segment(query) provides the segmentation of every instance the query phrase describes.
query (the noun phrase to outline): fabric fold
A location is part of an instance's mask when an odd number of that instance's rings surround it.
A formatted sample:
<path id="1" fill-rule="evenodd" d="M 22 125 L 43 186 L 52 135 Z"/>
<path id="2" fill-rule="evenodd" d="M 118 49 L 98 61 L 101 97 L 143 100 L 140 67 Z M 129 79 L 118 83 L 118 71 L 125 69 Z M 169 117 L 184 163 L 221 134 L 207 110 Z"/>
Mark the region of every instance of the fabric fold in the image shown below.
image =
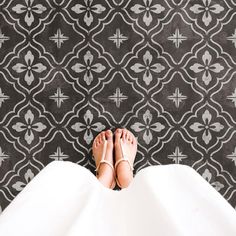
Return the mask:
<path id="1" fill-rule="evenodd" d="M 236 212 L 228 202 L 206 181 L 191 167 L 176 164 L 168 165 L 151 166 L 139 171 L 128 188 L 118 191 L 111 190 L 104 187 L 89 170 L 71 162 L 54 161 L 44 168 L 24 189 L 3 212 L 0 217 L 0 235 L 9 236 L 64 236 L 93 235 L 102 236 L 106 235 L 121 236 L 140 236 L 147 235 L 152 236 L 156 235 L 169 236 L 197 236 L 202 235 L 211 236 L 236 236 Z"/>

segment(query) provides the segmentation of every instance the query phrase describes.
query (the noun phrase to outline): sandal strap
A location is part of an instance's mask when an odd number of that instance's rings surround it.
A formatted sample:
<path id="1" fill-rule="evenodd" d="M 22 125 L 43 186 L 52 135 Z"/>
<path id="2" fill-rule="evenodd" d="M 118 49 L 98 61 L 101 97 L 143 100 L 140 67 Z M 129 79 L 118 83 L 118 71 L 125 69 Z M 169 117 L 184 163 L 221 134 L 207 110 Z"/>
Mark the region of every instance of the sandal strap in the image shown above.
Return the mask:
<path id="1" fill-rule="evenodd" d="M 118 165 L 123 161 L 127 161 L 130 167 L 130 170 L 133 171 L 134 169 L 129 160 L 126 156 L 122 156 L 124 157 L 120 159 L 115 163 L 115 170 L 116 170 Z M 117 175 L 115 177 L 117 185 L 121 188 L 122 188 L 121 184 L 119 182 Z"/>
<path id="2" fill-rule="evenodd" d="M 98 174 L 98 170 L 99 170 L 101 164 L 103 163 L 108 164 L 111 168 L 113 172 L 114 179 L 116 179 L 115 171 L 113 166 L 109 161 L 102 159 L 104 160 L 101 160 L 97 167 L 95 171 L 96 171 L 96 176 Z M 116 184 L 116 181 L 113 180 L 113 181 L 110 187 L 111 189 L 115 189 L 114 188 Z"/>
<path id="3" fill-rule="evenodd" d="M 107 140 L 105 140 L 104 148 L 102 153 L 102 157 L 98 165 L 95 170 L 96 171 L 96 175 L 98 175 L 98 170 L 99 172 L 100 165 L 104 163 L 110 166 L 113 172 L 114 180 L 115 178 L 115 170 L 113 164 L 106 160 L 105 159 L 105 151 L 107 147 Z M 112 190 L 115 186 L 116 184 L 116 183 L 113 179 L 113 181 L 111 185 Z M 93 157 L 95 160 L 94 156 Z"/>
<path id="4" fill-rule="evenodd" d="M 101 164 L 104 163 L 108 164 L 112 169 L 114 173 L 114 168 L 112 164 L 108 161 L 103 159 L 103 160 L 100 161 L 95 171 L 98 172 L 99 169 Z"/>
<path id="5" fill-rule="evenodd" d="M 130 168 L 131 172 L 132 171 L 134 170 L 133 166 L 130 162 L 129 158 L 125 155 L 124 154 L 122 143 L 123 143 L 122 138 L 120 141 L 120 145 L 122 154 L 121 158 L 117 161 L 116 160 L 115 167 L 115 172 L 117 168 L 117 167 L 121 162 L 125 161 L 129 164 Z M 115 176 L 117 185 L 121 188 L 123 187 L 120 185 L 120 184 L 117 176 Z"/>
<path id="6" fill-rule="evenodd" d="M 99 169 L 101 164 L 104 163 L 108 164 L 111 168 L 113 171 L 114 173 L 115 171 L 113 166 L 109 161 L 105 160 L 105 151 L 104 150 L 106 150 L 107 146 L 107 140 L 105 140 L 104 144 L 104 148 L 102 155 L 102 157 L 98 165 L 99 166 L 97 166 L 95 171 L 98 172 Z"/>
<path id="7" fill-rule="evenodd" d="M 130 167 L 131 168 L 129 169 L 133 171 L 134 169 L 129 160 L 126 156 L 123 156 L 122 158 L 118 160 L 115 164 L 115 169 L 117 169 L 117 166 L 123 161 L 127 161 Z"/>
<path id="8" fill-rule="evenodd" d="M 115 171 L 119 163 L 123 161 L 127 161 L 130 167 L 130 170 L 134 171 L 132 170 L 134 170 L 133 165 L 132 166 L 129 159 L 124 153 L 123 148 L 122 143 L 123 145 L 123 141 L 124 140 L 120 139 L 120 146 L 122 154 L 122 156 L 115 164 Z"/>

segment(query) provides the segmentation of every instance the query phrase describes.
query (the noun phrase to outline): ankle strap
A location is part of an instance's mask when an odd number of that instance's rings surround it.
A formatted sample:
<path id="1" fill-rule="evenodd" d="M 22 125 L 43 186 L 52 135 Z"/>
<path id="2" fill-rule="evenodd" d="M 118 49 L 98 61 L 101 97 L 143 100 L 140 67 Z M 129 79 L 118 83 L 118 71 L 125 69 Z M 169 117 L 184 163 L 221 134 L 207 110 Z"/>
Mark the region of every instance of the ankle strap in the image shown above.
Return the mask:
<path id="1" fill-rule="evenodd" d="M 129 160 L 126 156 L 123 156 L 122 158 L 118 160 L 115 164 L 115 169 L 117 169 L 117 166 L 121 163 L 119 162 L 126 161 L 127 161 L 130 167 L 130 171 L 131 169 L 133 172 L 134 169 Z"/>
<path id="2" fill-rule="evenodd" d="M 112 169 L 114 172 L 114 168 L 112 164 L 106 160 L 101 160 L 97 167 L 95 171 L 97 172 L 101 164 L 104 163 L 108 164 Z"/>

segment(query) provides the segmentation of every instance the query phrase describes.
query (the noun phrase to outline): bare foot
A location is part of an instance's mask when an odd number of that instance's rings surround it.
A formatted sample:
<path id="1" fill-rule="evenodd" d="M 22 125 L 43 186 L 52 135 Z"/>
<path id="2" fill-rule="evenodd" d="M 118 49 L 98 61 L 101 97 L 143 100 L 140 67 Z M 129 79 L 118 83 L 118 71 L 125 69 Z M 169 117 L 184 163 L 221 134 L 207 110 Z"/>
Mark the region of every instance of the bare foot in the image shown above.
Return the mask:
<path id="1" fill-rule="evenodd" d="M 124 158 L 122 157 L 126 157 L 130 160 L 131 168 L 128 162 L 127 161 L 123 161 L 118 164 L 116 170 L 117 177 L 119 184 L 121 188 L 125 188 L 128 187 L 133 178 L 133 171 L 131 167 L 133 167 L 134 160 L 137 152 L 137 141 L 133 134 L 129 131 L 126 129 L 117 129 L 115 133 L 115 156 L 116 162 Z M 121 139 L 122 141 L 122 150 L 121 147 Z"/>
<path id="2" fill-rule="evenodd" d="M 98 170 L 97 171 L 97 177 L 98 179 L 105 187 L 110 188 L 114 188 L 114 184 L 115 178 L 114 179 L 113 159 L 113 135 L 111 131 L 107 130 L 108 131 L 104 131 L 97 135 L 93 143 L 92 149 L 93 155 L 95 159 L 96 166 L 98 166 L 101 160 L 103 155 L 104 155 L 104 159 L 112 165 L 110 166 L 109 164 L 105 163 L 101 163 Z"/>

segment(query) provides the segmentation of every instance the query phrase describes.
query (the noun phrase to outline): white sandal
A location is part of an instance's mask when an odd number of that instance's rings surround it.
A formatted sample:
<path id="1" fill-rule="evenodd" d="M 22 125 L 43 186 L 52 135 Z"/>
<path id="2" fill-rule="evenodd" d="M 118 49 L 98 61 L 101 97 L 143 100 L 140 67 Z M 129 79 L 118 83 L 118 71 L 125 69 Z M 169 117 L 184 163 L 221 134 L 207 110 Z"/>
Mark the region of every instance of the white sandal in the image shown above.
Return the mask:
<path id="1" fill-rule="evenodd" d="M 122 155 L 121 159 L 118 160 L 115 164 L 115 172 L 116 174 L 117 166 L 123 161 L 127 161 L 130 167 L 130 170 L 133 172 L 134 169 L 132 164 L 130 162 L 129 158 L 125 155 L 124 154 L 123 148 L 122 145 L 123 140 L 121 138 L 120 140 L 120 144 Z M 118 180 L 117 175 L 115 175 L 117 185 L 121 188 L 121 186 Z"/>
<path id="2" fill-rule="evenodd" d="M 102 154 L 102 157 L 95 171 L 96 171 L 96 176 L 98 176 L 98 171 L 101 164 L 104 163 L 108 164 L 111 168 L 113 172 L 114 176 L 114 177 L 113 181 L 111 185 L 111 189 L 115 189 L 114 188 L 116 184 L 115 179 L 116 179 L 114 166 L 109 161 L 105 160 L 105 156 L 107 147 L 107 140 L 104 141 L 104 146 Z M 95 157 L 94 158 L 95 160 Z"/>

